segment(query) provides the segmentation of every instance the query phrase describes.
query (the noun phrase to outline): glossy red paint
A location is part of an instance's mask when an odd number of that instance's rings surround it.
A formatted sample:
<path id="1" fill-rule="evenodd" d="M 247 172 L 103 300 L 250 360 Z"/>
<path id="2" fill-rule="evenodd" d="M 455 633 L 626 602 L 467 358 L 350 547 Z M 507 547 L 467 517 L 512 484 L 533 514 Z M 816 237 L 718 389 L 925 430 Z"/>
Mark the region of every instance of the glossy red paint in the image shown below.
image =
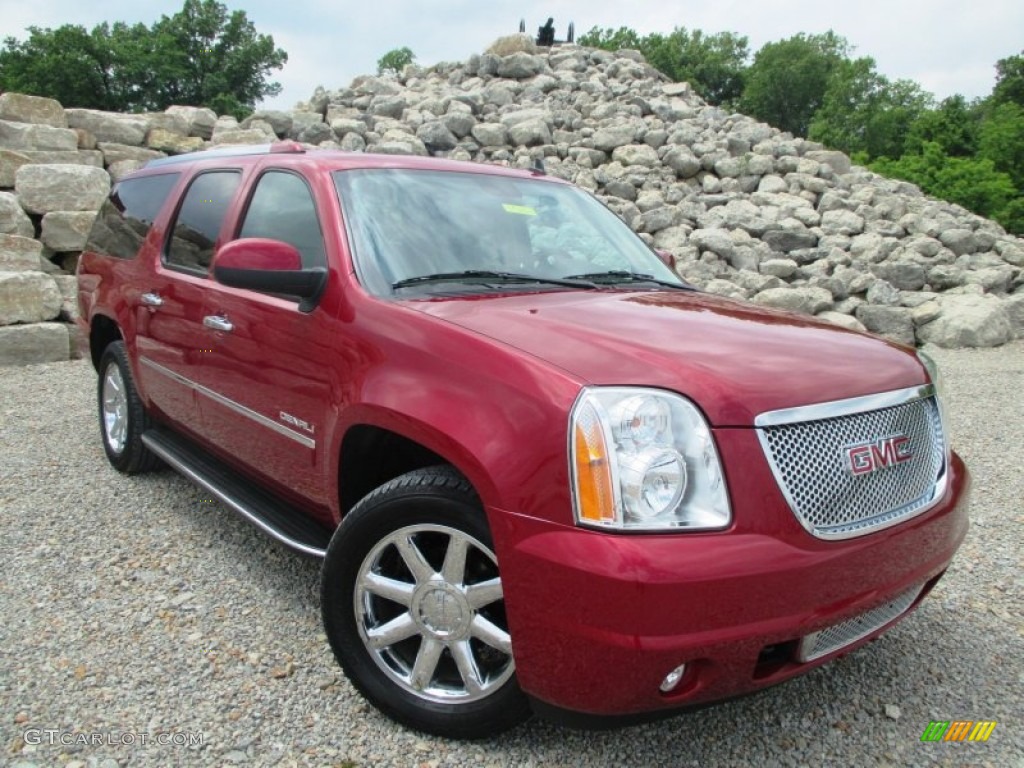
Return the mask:
<path id="1" fill-rule="evenodd" d="M 263 238 L 244 238 L 226 243 L 217 253 L 214 260 L 213 268 L 276 270 L 301 270 L 301 256 L 296 248 L 280 241 Z"/>
<path id="2" fill-rule="evenodd" d="M 508 344 L 560 367 L 590 384 L 658 386 L 684 394 L 696 402 L 714 426 L 751 426 L 756 415 L 766 411 L 893 390 L 925 383 L 925 371 L 915 357 L 890 342 L 844 330 L 813 319 L 706 294 L 672 292 L 599 294 L 578 292 L 540 294 L 479 301 L 425 301 L 414 303 L 417 309 Z"/>
<path id="3" fill-rule="evenodd" d="M 742 456 L 750 463 L 729 480 L 737 521 L 727 533 L 612 536 L 551 523 L 506 510 L 488 509 L 502 568 L 519 680 L 530 695 L 561 708 L 598 715 L 621 715 L 704 703 L 756 691 L 808 670 L 877 637 L 884 628 L 840 651 L 808 663 L 757 664 L 766 646 L 790 642 L 878 606 L 912 586 L 931 582 L 944 572 L 966 533 L 969 481 L 961 460 L 954 458 L 951 487 L 934 510 L 904 525 L 845 543 L 823 542 L 803 532 L 774 488 L 762 454 L 746 429 L 715 432 L 726 463 Z M 663 695 L 658 687 L 669 671 L 686 662 L 691 670 L 673 695 Z"/>
<path id="4" fill-rule="evenodd" d="M 528 172 L 420 158 L 288 151 L 255 157 L 201 159 L 189 165 L 169 199 L 177 200 L 193 172 L 224 167 L 242 170 L 241 190 L 228 212 L 217 244 L 235 239 L 253 183 L 266 168 L 286 168 L 303 175 L 315 200 L 328 257 L 327 285 L 313 311 L 302 313 L 294 303 L 166 268 L 160 256 L 175 206 L 160 211 L 136 259 L 122 260 L 85 252 L 79 263 L 79 299 L 86 336 L 101 316 L 116 325 L 126 342 L 143 401 L 155 417 L 173 425 L 304 512 L 333 527 L 342 517 L 339 458 L 345 436 L 356 427 L 379 426 L 426 448 L 457 468 L 473 484 L 486 510 L 500 564 L 519 683 L 530 695 L 560 707 L 599 714 L 633 713 L 720 699 L 766 686 L 828 660 L 758 671 L 757 658 L 766 645 L 787 642 L 865 610 L 944 572 L 967 529 L 968 472 L 955 456 L 947 493 L 931 511 L 885 531 L 840 542 L 815 539 L 802 529 L 782 497 L 751 425 L 761 412 L 906 388 L 928 381 L 911 349 L 788 314 L 698 293 L 614 291 L 558 292 L 428 300 L 383 300 L 369 295 L 357 281 L 330 171 L 378 166 L 529 176 Z M 676 391 L 694 400 L 713 426 L 735 517 L 728 530 L 712 533 L 617 535 L 574 527 L 566 449 L 569 412 L 583 385 L 645 385 Z M 685 661 L 692 666 L 676 694 L 665 697 L 657 688 L 668 671 Z M 263 430 L 224 403 L 226 399 L 292 432 Z M 231 334 L 203 325 L 210 315 L 231 321 Z M 161 307 L 146 306 L 145 293 L 160 294 Z M 139 177 L 169 172 L 158 167 L 140 171 Z M 166 370 L 196 386 L 183 388 Z"/>

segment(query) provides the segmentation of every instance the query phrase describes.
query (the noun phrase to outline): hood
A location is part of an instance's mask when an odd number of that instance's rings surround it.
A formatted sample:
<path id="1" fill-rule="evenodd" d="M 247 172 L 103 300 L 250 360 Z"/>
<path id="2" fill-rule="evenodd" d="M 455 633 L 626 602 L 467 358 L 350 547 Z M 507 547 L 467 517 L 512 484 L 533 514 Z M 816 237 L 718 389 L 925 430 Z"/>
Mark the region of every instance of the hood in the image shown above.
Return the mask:
<path id="1" fill-rule="evenodd" d="M 674 391 L 693 399 L 714 426 L 752 426 L 755 417 L 762 412 L 865 395 L 919 385 L 927 381 L 924 369 L 911 351 L 896 344 L 801 316 L 701 293 L 659 292 L 556 292 L 514 296 L 459 298 L 406 302 L 408 306 L 513 347 L 565 370 L 586 384 L 652 386 Z"/>

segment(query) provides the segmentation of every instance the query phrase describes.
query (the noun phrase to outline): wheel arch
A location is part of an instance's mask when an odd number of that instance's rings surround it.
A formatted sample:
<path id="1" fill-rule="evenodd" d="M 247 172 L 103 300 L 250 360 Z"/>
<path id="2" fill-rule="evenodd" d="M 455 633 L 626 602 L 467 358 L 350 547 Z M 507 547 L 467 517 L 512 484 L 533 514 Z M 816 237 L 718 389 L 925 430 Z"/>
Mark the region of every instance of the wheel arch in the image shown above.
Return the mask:
<path id="1" fill-rule="evenodd" d="M 90 358 L 94 368 L 98 372 L 101 359 L 104 351 L 109 344 L 124 338 L 121 330 L 115 320 L 103 314 L 96 314 L 91 319 L 89 329 L 89 346 Z"/>
<path id="2" fill-rule="evenodd" d="M 449 466 L 461 475 L 484 502 L 496 492 L 486 471 L 465 446 L 454 442 L 449 435 L 434 435 L 428 425 L 417 424 L 418 428 L 398 430 L 369 419 L 350 424 L 342 436 L 338 456 L 337 472 L 339 509 L 341 518 L 345 516 L 359 500 L 388 481 L 413 470 L 439 465 Z"/>

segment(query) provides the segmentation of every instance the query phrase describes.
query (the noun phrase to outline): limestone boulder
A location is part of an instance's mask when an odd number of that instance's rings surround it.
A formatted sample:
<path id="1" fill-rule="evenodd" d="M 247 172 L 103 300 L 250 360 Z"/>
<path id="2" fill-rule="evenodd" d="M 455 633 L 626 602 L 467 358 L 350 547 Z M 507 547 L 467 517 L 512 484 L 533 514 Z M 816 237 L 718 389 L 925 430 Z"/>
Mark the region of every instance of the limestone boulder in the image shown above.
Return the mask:
<path id="1" fill-rule="evenodd" d="M 9 92 L 0 94 L 0 120 L 43 125 L 59 128 L 67 128 L 63 106 L 55 99 Z"/>
<path id="2" fill-rule="evenodd" d="M 80 251 L 84 249 L 86 241 L 96 217 L 96 213 L 92 211 L 52 211 L 44 215 L 42 219 L 42 229 L 40 238 L 44 246 L 55 252 Z"/>
<path id="3" fill-rule="evenodd" d="M 72 128 L 80 128 L 88 131 L 100 142 L 112 142 L 136 146 L 142 145 L 152 122 L 147 117 L 140 115 L 130 115 L 87 109 L 65 109 L 68 126 Z"/>
<path id="4" fill-rule="evenodd" d="M 43 322 L 26 325 L 17 325 L 0 327 L 0 365 L 23 365 L 65 361 L 69 359 L 70 353 L 69 328 L 66 324 L 54 322 Z"/>
<path id="5" fill-rule="evenodd" d="M 992 347 L 1001 345 L 1015 337 L 1014 321 L 1007 306 L 994 296 L 965 294 L 961 295 L 944 295 L 939 299 L 941 313 L 934 321 L 918 327 L 917 336 L 923 342 L 949 348 L 972 347 Z"/>
<path id="6" fill-rule="evenodd" d="M 0 272 L 0 326 L 22 323 L 34 323 L 52 320 L 58 317 L 61 307 L 62 298 L 56 283 L 52 277 L 41 272 Z"/>
<path id="7" fill-rule="evenodd" d="M 44 214 L 53 211 L 97 211 L 110 191 L 110 176 L 102 169 L 88 166 L 72 165 L 24 165 L 17 171 L 15 189 L 22 206 L 30 213 Z"/>

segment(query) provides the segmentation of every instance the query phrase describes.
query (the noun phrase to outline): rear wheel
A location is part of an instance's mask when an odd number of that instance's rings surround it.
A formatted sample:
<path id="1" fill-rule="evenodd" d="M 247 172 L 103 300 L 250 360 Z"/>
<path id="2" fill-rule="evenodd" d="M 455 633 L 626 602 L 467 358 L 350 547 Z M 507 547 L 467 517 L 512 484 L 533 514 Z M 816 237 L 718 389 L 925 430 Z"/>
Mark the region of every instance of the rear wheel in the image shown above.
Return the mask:
<path id="1" fill-rule="evenodd" d="M 478 498 L 465 480 L 450 468 L 440 467 L 413 471 L 382 486 L 361 501 L 344 519 L 327 550 L 322 576 L 322 605 L 325 628 L 337 659 L 354 685 L 378 708 L 401 723 L 426 732 L 454 738 L 479 738 L 499 733 L 527 719 L 531 710 L 515 679 L 511 640 L 505 615 L 501 579 L 489 532 Z"/>
<path id="2" fill-rule="evenodd" d="M 159 459 L 146 448 L 141 439 L 141 435 L 149 426 L 148 418 L 135 387 L 123 342 L 119 341 L 108 344 L 100 360 L 98 387 L 98 411 L 104 450 L 111 465 L 123 473 L 131 474 L 149 471 L 159 465 Z"/>

